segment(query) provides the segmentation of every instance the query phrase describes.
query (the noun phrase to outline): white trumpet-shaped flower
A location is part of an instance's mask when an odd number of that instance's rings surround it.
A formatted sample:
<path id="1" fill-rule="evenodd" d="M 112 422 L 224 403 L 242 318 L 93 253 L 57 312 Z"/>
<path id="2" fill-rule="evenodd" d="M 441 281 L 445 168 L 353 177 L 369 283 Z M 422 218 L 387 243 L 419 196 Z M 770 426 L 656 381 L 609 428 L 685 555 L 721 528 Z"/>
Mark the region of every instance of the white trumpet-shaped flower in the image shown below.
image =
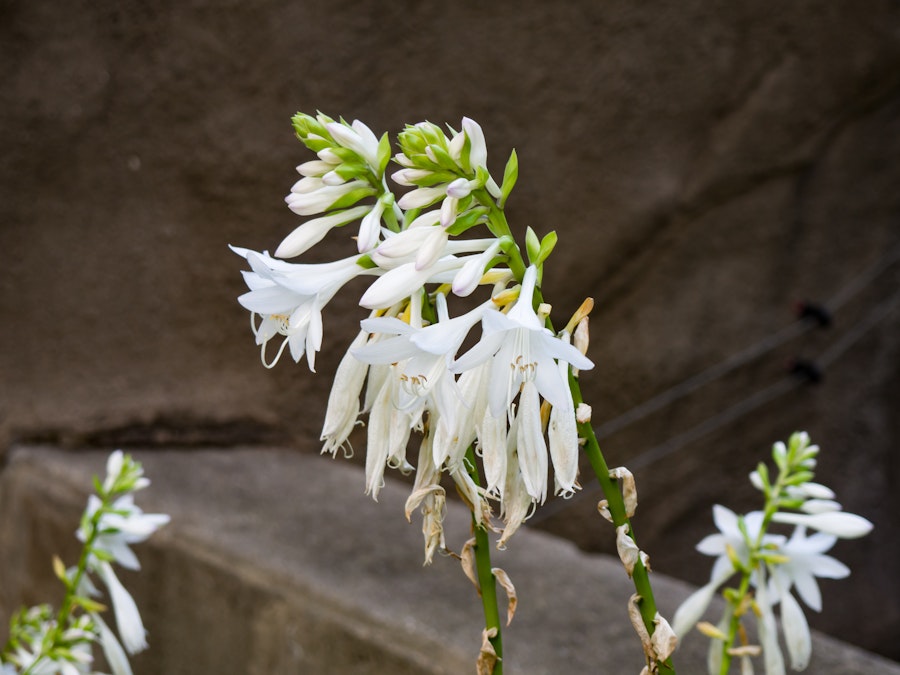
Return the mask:
<path id="1" fill-rule="evenodd" d="M 348 200 L 352 203 L 369 195 L 373 195 L 377 192 L 364 180 L 354 180 L 335 185 L 327 185 L 322 178 L 314 177 L 304 177 L 294 185 L 285 200 L 291 211 L 301 216 L 306 216 L 318 214 L 341 205 L 345 205 Z"/>
<path id="2" fill-rule="evenodd" d="M 583 370 L 591 369 L 594 364 L 574 347 L 554 336 L 542 323 L 532 306 L 537 271 L 534 265 L 526 270 L 517 302 L 507 314 L 497 311 L 486 311 L 482 319 L 483 333 L 482 340 L 453 363 L 451 370 L 458 373 L 474 367 L 488 359 L 492 359 L 489 398 L 491 412 L 496 418 L 508 411 L 523 382 L 533 381 L 540 395 L 554 405 L 564 406 L 566 398 L 571 396 L 557 366 L 557 358 Z"/>
<path id="3" fill-rule="evenodd" d="M 696 549 L 705 555 L 717 556 L 711 575 L 711 580 L 717 579 L 726 580 L 735 570 L 728 552 L 729 547 L 744 566 L 749 566 L 750 549 L 739 525 L 738 516 L 728 508 L 717 504 L 713 506 L 713 520 L 719 532 L 707 536 L 697 544 Z M 755 541 L 759 534 L 763 523 L 763 512 L 754 510 L 743 517 L 744 526 L 749 538 Z M 763 545 L 781 545 L 785 539 L 782 535 L 766 534 L 763 538 Z"/>
<path id="4" fill-rule="evenodd" d="M 835 579 L 846 578 L 850 573 L 849 567 L 825 553 L 833 547 L 837 540 L 836 536 L 825 534 L 820 532 L 807 536 L 805 527 L 798 526 L 787 541 L 780 547 L 779 552 L 785 556 L 788 560 L 775 566 L 772 575 L 773 585 L 781 596 L 789 592 L 792 587 L 796 589 L 797 593 L 807 606 L 818 612 L 822 609 L 821 595 L 816 579 L 817 577 Z"/>
<path id="5" fill-rule="evenodd" d="M 310 249 L 318 243 L 333 229 L 363 217 L 363 224 L 374 211 L 373 206 L 366 206 L 357 206 L 307 221 L 298 227 L 281 242 L 275 252 L 275 256 L 282 258 L 296 257 Z M 380 213 L 375 217 L 380 217 Z"/>
<path id="6" fill-rule="evenodd" d="M 139 561 L 128 545 L 143 542 L 158 529 L 169 522 L 170 518 L 167 514 L 146 514 L 133 502 L 133 494 L 128 493 L 114 501 L 110 511 L 103 514 L 97 526 L 99 533 L 95 540 L 94 549 L 102 551 L 112 558 L 116 563 L 133 570 L 140 569 Z M 89 522 L 102 503 L 98 497 L 91 495 L 88 501 L 85 522 Z M 87 541 L 88 532 L 82 526 L 76 534 L 80 541 Z"/>
<path id="7" fill-rule="evenodd" d="M 359 301 L 360 306 L 370 309 L 386 308 L 412 295 L 427 283 L 447 283 L 451 281 L 456 271 L 465 263 L 461 260 L 451 255 L 440 259 L 431 266 L 418 270 L 415 262 L 405 263 L 386 272 L 370 285 Z"/>
<path id="8" fill-rule="evenodd" d="M 578 457 L 579 451 L 576 412 L 571 396 L 567 396 L 563 400 L 562 404 L 553 406 L 551 410 L 548 427 L 549 450 L 554 469 L 556 494 L 571 496 L 576 489 L 576 482 L 578 470 Z M 564 360 L 560 359 L 558 367 L 562 381 L 568 381 L 569 364 Z M 567 340 L 568 336 L 564 334 L 562 339 Z"/>
<path id="9" fill-rule="evenodd" d="M 238 297 L 239 303 L 253 313 L 253 327 L 263 362 L 268 367 L 274 366 L 285 347 L 289 345 L 292 358 L 298 363 L 305 353 L 310 370 L 315 371 L 315 355 L 320 350 L 323 336 L 322 309 L 346 283 L 357 276 L 371 272 L 358 264 L 359 257 L 355 256 L 325 264 L 294 264 L 272 258 L 268 254 L 232 247 L 235 252 L 246 258 L 253 271 L 242 273 L 250 291 Z M 272 362 L 265 362 L 266 344 L 276 335 L 282 335 L 284 338 Z M 255 315 L 262 317 L 259 326 L 255 322 Z"/>
<path id="10" fill-rule="evenodd" d="M 781 512 L 774 514 L 772 520 L 776 522 L 801 526 L 806 526 L 837 537 L 846 539 L 859 538 L 868 534 L 873 528 L 873 523 L 858 515 L 841 511 L 828 510 L 823 512 L 804 514 L 799 513 Z"/>
<path id="11" fill-rule="evenodd" d="M 360 411 L 360 397 L 369 366 L 356 358 L 352 352 L 368 342 L 369 334 L 365 331 L 361 331 L 351 344 L 337 368 L 328 401 L 320 440 L 324 442 L 322 453 L 329 453 L 335 456 L 338 448 L 344 447 L 357 421 Z"/>

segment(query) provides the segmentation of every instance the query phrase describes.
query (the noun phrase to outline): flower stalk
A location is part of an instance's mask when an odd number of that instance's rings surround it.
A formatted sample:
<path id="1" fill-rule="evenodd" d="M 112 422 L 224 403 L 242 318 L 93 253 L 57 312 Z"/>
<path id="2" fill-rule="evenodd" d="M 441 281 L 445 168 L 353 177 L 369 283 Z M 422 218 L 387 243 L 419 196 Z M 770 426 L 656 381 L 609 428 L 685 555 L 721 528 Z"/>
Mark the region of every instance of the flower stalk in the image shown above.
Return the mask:
<path id="1" fill-rule="evenodd" d="M 496 662 L 493 667 L 492 675 L 503 675 L 503 665 L 502 626 L 500 618 L 495 579 L 491 559 L 488 531 L 484 524 L 479 524 L 473 512 L 472 519 L 475 541 L 474 551 L 476 564 L 476 571 L 479 584 L 479 592 L 482 602 L 485 620 L 485 631 L 497 657 Z M 473 449 L 470 445 L 466 453 L 466 467 L 469 474 L 476 485 L 481 485 Z"/>
<path id="2" fill-rule="evenodd" d="M 616 529 L 627 525 L 627 535 L 636 543 L 634 531 L 627 513 L 625 502 L 617 480 L 610 477 L 610 470 L 602 452 L 590 421 L 577 423 L 579 437 L 585 439 L 583 450 L 589 460 L 606 499 L 609 514 Z M 649 576 L 649 570 L 639 555 L 630 574 L 636 591 L 640 599 L 637 605 L 647 632 L 652 637 L 656 628 L 655 620 L 658 612 Z M 569 383 L 575 408 L 584 402 L 578 379 L 570 370 Z M 656 662 L 657 672 L 663 675 L 672 675 L 676 673 L 670 657 Z"/>

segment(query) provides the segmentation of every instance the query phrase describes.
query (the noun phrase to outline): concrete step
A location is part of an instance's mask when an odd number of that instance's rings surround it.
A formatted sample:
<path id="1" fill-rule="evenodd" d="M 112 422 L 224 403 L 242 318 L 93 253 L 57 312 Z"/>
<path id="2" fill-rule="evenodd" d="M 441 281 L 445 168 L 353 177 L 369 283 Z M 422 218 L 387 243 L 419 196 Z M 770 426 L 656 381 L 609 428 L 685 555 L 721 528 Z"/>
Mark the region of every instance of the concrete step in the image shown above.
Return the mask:
<path id="1" fill-rule="evenodd" d="M 143 568 L 139 574 L 122 573 L 121 579 L 134 594 L 150 632 L 150 650 L 134 658 L 135 675 L 341 673 L 473 673 L 483 624 L 479 599 L 454 558 L 437 558 L 431 567 L 423 567 L 420 519 L 407 523 L 402 513 L 409 487 L 389 479 L 376 503 L 364 495 L 362 470 L 352 464 L 278 448 L 133 451 L 154 484 L 137 498 L 144 511 L 170 513 L 173 522 L 136 549 Z M 507 674 L 639 673 L 643 652 L 627 620 L 626 603 L 633 589 L 616 557 L 583 553 L 564 540 L 525 529 L 514 536 L 508 550 L 494 553 L 494 564 L 508 571 L 520 596 L 516 617 L 504 633 Z M 21 603 L 58 601 L 59 590 L 49 563 L 55 553 L 71 564 L 78 549 L 73 536 L 93 474 L 102 474 L 107 453 L 31 446 L 13 448 L 0 481 L 0 620 Z M 899 665 L 817 633 L 809 672 L 821 675 L 900 675 Z M 661 610 L 668 618 L 692 587 L 654 572 L 654 588 Z M 693 635 L 676 652 L 680 674 L 704 673 L 705 640 Z M 448 545 L 458 551 L 469 535 L 468 511 L 451 503 L 445 523 Z"/>

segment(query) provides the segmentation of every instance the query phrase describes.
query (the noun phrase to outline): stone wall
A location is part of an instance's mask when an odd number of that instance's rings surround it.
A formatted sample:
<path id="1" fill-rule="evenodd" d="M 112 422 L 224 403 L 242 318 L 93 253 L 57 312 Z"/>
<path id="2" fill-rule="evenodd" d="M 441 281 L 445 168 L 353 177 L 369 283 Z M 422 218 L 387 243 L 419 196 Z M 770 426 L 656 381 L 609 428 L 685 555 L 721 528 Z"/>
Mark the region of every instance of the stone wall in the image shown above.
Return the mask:
<path id="1" fill-rule="evenodd" d="M 764 346 L 794 321 L 792 302 L 804 298 L 836 306 L 830 330 L 809 330 L 768 350 L 604 441 L 611 464 L 634 462 L 642 501 L 636 525 L 659 570 L 699 583 L 706 571 L 691 546 L 711 528 L 711 503 L 749 510 L 753 496 L 744 477 L 774 441 L 804 427 L 824 446 L 820 474 L 847 507 L 875 521 L 876 534 L 838 551 L 871 590 L 850 582 L 826 586 L 821 629 L 898 658 L 890 638 L 900 629 L 900 524 L 897 402 L 900 398 L 900 315 L 897 311 L 900 178 L 900 11 L 894 2 L 795 2 L 774 7 L 752 2 L 443 3 L 210 2 L 206 0 L 98 3 L 13 0 L 0 5 L 0 135 L 0 249 L 7 254 L 0 280 L 0 438 L 98 446 L 286 442 L 313 452 L 332 372 L 362 313 L 348 292 L 330 306 L 318 377 L 289 363 L 263 370 L 236 296 L 242 292 L 241 265 L 226 243 L 270 249 L 298 223 L 282 202 L 305 151 L 293 138 L 288 118 L 298 110 L 361 118 L 378 132 L 423 119 L 456 124 L 466 114 L 483 124 L 496 174 L 513 146 L 520 157 L 520 181 L 508 208 L 512 223 L 561 235 L 544 286 L 561 318 L 589 294 L 596 298 L 591 355 L 598 366 L 583 382 L 598 425 L 755 345 Z M 591 550 L 611 550 L 611 536 L 595 518 L 595 495 L 586 492 L 537 523 Z M 825 375 L 818 385 L 791 385 L 784 364 L 797 355 L 819 361 Z"/>

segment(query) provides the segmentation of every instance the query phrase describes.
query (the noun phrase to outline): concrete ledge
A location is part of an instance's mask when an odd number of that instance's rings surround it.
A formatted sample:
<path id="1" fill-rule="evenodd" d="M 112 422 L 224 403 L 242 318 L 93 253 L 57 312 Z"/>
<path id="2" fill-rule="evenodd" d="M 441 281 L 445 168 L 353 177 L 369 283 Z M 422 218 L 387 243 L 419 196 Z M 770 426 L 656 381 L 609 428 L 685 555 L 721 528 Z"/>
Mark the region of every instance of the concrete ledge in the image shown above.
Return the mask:
<path id="1" fill-rule="evenodd" d="M 283 449 L 247 449 L 134 452 L 154 484 L 137 499 L 144 510 L 170 512 L 173 522 L 137 551 L 143 566 L 142 574 L 122 576 L 135 595 L 150 632 L 150 650 L 134 659 L 135 673 L 268 675 L 283 673 L 473 673 L 482 624 L 480 602 L 455 560 L 442 558 L 423 568 L 420 522 L 406 523 L 402 511 L 409 488 L 389 481 L 377 504 L 363 494 L 363 478 L 357 466 Z M 508 551 L 496 553 L 494 563 L 508 571 L 520 595 L 518 614 L 504 634 L 507 673 L 638 673 L 642 665 L 642 653 L 624 611 L 632 588 L 617 559 L 582 553 L 566 541 L 526 530 L 514 537 Z M 55 552 L 71 561 L 78 546 L 73 536 L 92 475 L 102 473 L 107 452 L 65 452 L 49 447 L 14 447 L 0 481 L 0 619 L 21 603 L 55 600 L 59 594 L 49 563 Z M 818 634 L 809 671 L 818 675 L 900 675 L 900 665 Z M 692 590 L 687 585 L 656 573 L 653 586 L 666 616 Z M 681 673 L 704 673 L 705 643 L 696 637 L 685 641 L 676 657 Z M 448 544 L 457 551 L 468 536 L 468 513 L 452 503 L 446 521 Z"/>

